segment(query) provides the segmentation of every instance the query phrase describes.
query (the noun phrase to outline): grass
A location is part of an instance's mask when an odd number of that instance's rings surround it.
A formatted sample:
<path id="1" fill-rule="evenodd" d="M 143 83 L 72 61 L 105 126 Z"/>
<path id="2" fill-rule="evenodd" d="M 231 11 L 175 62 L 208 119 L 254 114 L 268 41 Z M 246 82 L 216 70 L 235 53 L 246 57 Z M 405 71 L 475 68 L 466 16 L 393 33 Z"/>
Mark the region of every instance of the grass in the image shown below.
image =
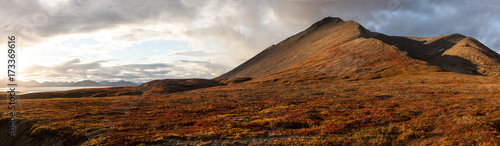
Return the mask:
<path id="1" fill-rule="evenodd" d="M 494 77 L 476 76 L 442 72 L 425 74 L 397 76 L 386 78 L 353 81 L 327 78 L 319 80 L 305 80 L 294 82 L 250 82 L 167 94 L 127 95 L 108 97 L 67 98 L 47 99 L 19 99 L 17 118 L 34 122 L 30 130 L 30 136 L 49 134 L 55 135 L 59 134 L 78 140 L 83 145 L 100 145 L 201 144 L 211 145 L 226 144 L 277 145 L 456 145 L 487 145 L 500 143 L 498 132 L 500 127 L 500 80 Z M 4 113 L 8 112 L 5 107 L 0 109 Z M 4 119 L 9 117 L 5 114 L 0 118 Z"/>

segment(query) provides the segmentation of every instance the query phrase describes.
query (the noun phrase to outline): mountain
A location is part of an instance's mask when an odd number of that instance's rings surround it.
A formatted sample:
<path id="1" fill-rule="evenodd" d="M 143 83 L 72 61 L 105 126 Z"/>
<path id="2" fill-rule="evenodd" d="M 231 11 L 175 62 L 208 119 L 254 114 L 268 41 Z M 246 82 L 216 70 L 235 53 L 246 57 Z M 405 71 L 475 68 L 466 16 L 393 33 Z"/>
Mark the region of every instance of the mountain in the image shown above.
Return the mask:
<path id="1" fill-rule="evenodd" d="M 94 81 L 87 80 L 83 80 L 85 81 L 82 81 L 74 83 L 74 86 L 102 86 L 102 85 Z"/>
<path id="2" fill-rule="evenodd" d="M 412 37 L 390 36 L 367 30 L 357 22 L 351 21 L 344 21 L 339 18 L 327 17 L 301 32 L 275 45 L 269 47 L 252 58 L 234 69 L 214 79 L 217 80 L 225 80 L 249 77 L 263 79 L 279 79 L 294 80 L 323 78 L 362 79 L 369 79 L 409 74 L 415 74 L 427 72 L 447 71 L 465 74 L 495 76 L 500 74 L 500 55 L 490 49 L 475 39 L 458 34 L 446 35 L 428 38 Z"/>
<path id="3" fill-rule="evenodd" d="M 377 34 L 373 36 L 387 43 L 398 47 L 400 50 L 408 52 L 408 55 L 414 58 L 428 62 L 430 64 L 438 66 L 448 71 L 466 74 L 493 76 L 498 76 L 500 69 L 500 55 L 490 49 L 480 42 L 473 38 L 464 36 L 460 34 L 444 35 L 436 37 L 427 38 L 409 37 L 388 36 L 381 34 Z"/>
<path id="4" fill-rule="evenodd" d="M 48 81 L 40 83 L 36 81 L 30 80 L 32 81 L 27 81 L 25 82 L 21 81 L 17 81 L 17 82 L 19 86 L 32 87 L 55 87 L 74 86 L 136 86 L 140 84 L 121 80 L 116 82 L 104 81 L 97 82 L 95 81 L 87 80 L 76 82 L 48 82 Z M 2 82 L 6 82 L 8 81 L 4 79 Z"/>
<path id="5" fill-rule="evenodd" d="M 121 81 L 114 82 L 104 81 L 98 82 L 100 85 L 105 86 L 134 86 L 138 85 L 138 84 L 131 82 L 120 80 Z"/>

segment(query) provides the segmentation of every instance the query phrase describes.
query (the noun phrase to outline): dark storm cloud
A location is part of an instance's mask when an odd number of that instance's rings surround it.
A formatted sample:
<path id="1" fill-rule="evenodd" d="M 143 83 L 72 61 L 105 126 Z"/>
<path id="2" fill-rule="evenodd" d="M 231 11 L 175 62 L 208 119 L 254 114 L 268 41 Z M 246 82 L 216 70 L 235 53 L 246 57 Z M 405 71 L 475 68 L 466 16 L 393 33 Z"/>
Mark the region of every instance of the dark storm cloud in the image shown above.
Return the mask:
<path id="1" fill-rule="evenodd" d="M 92 1 L 76 0 L 64 2 L 64 1 L 49 5 L 26 0 L 15 1 L 3 0 L 0 8 L 2 12 L 0 16 L 5 20 L 0 23 L 3 32 L 18 33 L 34 40 L 70 33 L 89 32 L 116 27 L 122 24 L 130 24 L 148 21 L 162 23 L 176 23 L 190 25 L 206 13 L 227 13 L 224 8 L 233 7 L 238 11 L 237 15 L 214 16 L 219 23 L 211 25 L 207 28 L 189 30 L 185 33 L 196 35 L 219 35 L 242 41 L 244 46 L 260 47 L 274 43 L 295 33 L 326 16 L 337 16 L 347 20 L 355 20 L 373 31 L 390 34 L 401 35 L 435 36 L 445 34 L 460 33 L 478 38 L 495 49 L 499 47 L 496 39 L 491 39 L 500 30 L 492 23 L 499 22 L 500 3 L 492 0 L 467 1 L 463 0 L 444 0 L 440 1 L 426 0 L 309 0 L 274 0 L 270 1 L 264 0 L 242 1 L 238 0 L 206 1 L 200 1 L 186 0 L 182 1 L 160 0 L 126 0 L 120 1 L 110 0 Z M 245 26 L 251 34 L 245 34 L 234 28 L 239 26 Z M 276 20 L 266 23 L 270 12 L 275 15 Z M 266 40 L 258 39 L 263 36 L 267 36 Z"/>
<path id="2" fill-rule="evenodd" d="M 15 33 L 23 37 L 36 40 L 53 36 L 71 33 L 90 32 L 102 29 L 112 28 L 124 24 L 128 24 L 157 19 L 162 15 L 168 16 L 169 20 L 178 22 L 185 21 L 191 21 L 193 13 L 197 11 L 188 11 L 187 7 L 179 1 L 141 0 L 120 1 L 110 0 L 90 1 L 79 0 L 55 2 L 53 1 L 42 1 L 46 3 L 39 3 L 38 1 L 26 0 L 15 1 L 7 0 L 1 0 L 2 4 L 0 8 L 2 12 L 0 16 L 5 20 L 0 23 L 3 32 L 11 33 Z"/>

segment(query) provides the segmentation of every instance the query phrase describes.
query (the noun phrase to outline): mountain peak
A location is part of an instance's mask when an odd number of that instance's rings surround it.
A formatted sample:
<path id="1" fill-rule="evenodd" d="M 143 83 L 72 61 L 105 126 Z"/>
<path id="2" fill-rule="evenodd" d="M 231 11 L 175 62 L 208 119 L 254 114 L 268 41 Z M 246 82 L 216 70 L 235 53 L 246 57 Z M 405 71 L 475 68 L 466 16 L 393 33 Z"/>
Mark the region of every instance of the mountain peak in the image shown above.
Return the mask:
<path id="1" fill-rule="evenodd" d="M 331 17 L 329 16 L 322 19 L 323 20 L 318 21 L 319 23 L 326 22 L 342 22 L 343 20 L 341 18 L 337 17 Z"/>
<path id="2" fill-rule="evenodd" d="M 448 36 L 461 37 L 465 37 L 467 36 L 457 33 L 455 33 Z"/>
<path id="3" fill-rule="evenodd" d="M 447 40 L 455 43 L 460 41 L 468 37 L 461 34 L 455 33 L 456 34 L 452 34 L 445 37 L 446 39 Z"/>
<path id="4" fill-rule="evenodd" d="M 316 28 L 323 26 L 327 24 L 337 24 L 341 22 L 343 22 L 343 20 L 341 18 L 337 17 L 326 17 L 321 20 L 313 24 L 311 27 Z"/>

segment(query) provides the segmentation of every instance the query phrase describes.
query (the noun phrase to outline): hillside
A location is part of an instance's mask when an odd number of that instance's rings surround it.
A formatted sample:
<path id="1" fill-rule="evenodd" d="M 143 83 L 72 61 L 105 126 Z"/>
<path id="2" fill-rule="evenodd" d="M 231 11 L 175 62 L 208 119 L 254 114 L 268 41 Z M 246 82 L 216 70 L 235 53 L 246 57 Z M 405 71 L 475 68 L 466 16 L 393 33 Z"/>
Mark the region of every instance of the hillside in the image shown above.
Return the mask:
<path id="1" fill-rule="evenodd" d="M 269 76 L 265 78 L 295 78 L 306 77 L 307 79 L 328 77 L 339 78 L 366 79 L 384 77 L 402 74 L 409 74 L 421 72 L 433 72 L 443 70 L 465 74 L 495 76 L 500 73 L 500 55 L 490 49 L 475 39 L 458 34 L 446 35 L 437 37 L 427 38 L 389 36 L 379 33 L 371 32 L 356 22 L 352 21 L 344 21 L 339 18 L 326 17 L 309 28 L 281 42 L 266 49 L 249 60 L 227 73 L 214 79 L 218 80 L 243 77 L 258 77 Z"/>
<path id="2" fill-rule="evenodd" d="M 385 42 L 392 45 L 397 46 L 400 50 L 405 51 L 413 58 L 425 61 L 433 65 L 439 66 L 445 70 L 464 74 L 498 76 L 500 72 L 500 55 L 487 47 L 480 42 L 473 38 L 464 36 L 460 34 L 444 35 L 436 37 L 426 38 L 408 37 L 386 36 L 382 34 L 374 33 L 372 36 Z"/>
<path id="3" fill-rule="evenodd" d="M 109 97 L 34 99 L 19 100 L 23 104 L 17 108 L 19 124 L 23 134 L 15 139 L 0 136 L 2 145 L 23 145 L 37 143 L 51 145 L 64 143 L 74 145 L 203 145 L 461 145 L 492 145 L 500 143 L 499 133 L 500 129 L 500 79 L 493 77 L 461 74 L 449 72 L 432 72 L 426 74 L 353 81 L 337 79 L 330 79 L 299 81 L 290 83 L 273 82 L 237 84 L 164 94 L 154 94 L 134 96 L 129 95 Z M 0 120 L 4 124 L 0 129 L 8 129 L 5 120 Z M 7 114 L 1 114 L 0 119 L 10 118 Z M 8 108 L 0 108 L 1 113 L 6 113 Z"/>
<path id="4" fill-rule="evenodd" d="M 206 88 L 215 86 L 219 86 L 226 85 L 219 82 L 213 80 L 201 79 L 166 79 L 162 80 L 156 80 L 145 83 L 138 86 L 134 88 L 134 91 L 142 93 L 144 95 L 158 93 L 172 93 L 176 92 L 192 90 L 202 88 Z"/>

